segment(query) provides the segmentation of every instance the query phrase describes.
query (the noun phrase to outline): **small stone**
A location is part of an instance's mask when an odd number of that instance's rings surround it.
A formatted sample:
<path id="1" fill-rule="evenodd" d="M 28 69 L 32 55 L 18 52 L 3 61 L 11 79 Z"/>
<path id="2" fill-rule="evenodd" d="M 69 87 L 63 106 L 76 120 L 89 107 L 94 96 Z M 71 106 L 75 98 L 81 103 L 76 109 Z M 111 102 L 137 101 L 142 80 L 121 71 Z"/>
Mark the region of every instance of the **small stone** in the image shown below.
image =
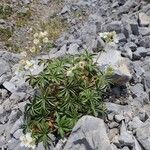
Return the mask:
<path id="1" fill-rule="evenodd" d="M 120 143 L 124 146 L 133 146 L 134 144 L 134 140 L 132 136 L 132 135 L 127 132 L 126 127 L 124 121 L 122 121 L 122 125 L 121 126 L 119 139 Z"/>
<path id="2" fill-rule="evenodd" d="M 18 129 L 15 133 L 14 131 L 13 137 L 17 140 L 19 140 L 19 139 L 23 134 L 23 130 L 22 129 Z"/>
<path id="3" fill-rule="evenodd" d="M 124 34 L 122 33 L 121 33 L 117 35 L 117 38 L 120 43 L 122 42 L 126 43 L 127 41 L 127 40 Z"/>
<path id="4" fill-rule="evenodd" d="M 139 22 L 140 26 L 145 26 L 143 27 L 150 25 L 150 16 L 146 15 L 146 14 L 142 12 L 140 13 L 139 14 Z"/>
<path id="5" fill-rule="evenodd" d="M 80 53 L 78 51 L 79 45 L 75 43 L 72 44 L 71 43 L 67 52 L 67 54 L 74 54 L 72 55 L 77 54 Z"/>
<path id="6" fill-rule="evenodd" d="M 119 134 L 119 130 L 116 128 L 114 128 L 110 130 L 108 134 L 109 140 L 112 141 L 112 140 L 115 136 Z"/>
<path id="7" fill-rule="evenodd" d="M 139 35 L 139 31 L 138 24 L 136 21 L 132 20 L 130 20 L 130 24 L 133 35 Z"/>
<path id="8" fill-rule="evenodd" d="M 114 115 L 115 114 L 111 113 L 107 115 L 109 121 L 113 121 L 114 117 Z"/>
<path id="9" fill-rule="evenodd" d="M 115 122 L 110 122 L 112 123 L 108 124 L 109 128 L 111 129 L 119 126 L 119 124 Z"/>
<path id="10" fill-rule="evenodd" d="M 123 115 L 121 114 L 117 114 L 119 115 L 115 115 L 115 118 L 116 122 L 120 122 L 125 119 Z"/>
<path id="11" fill-rule="evenodd" d="M 117 135 L 112 139 L 112 143 L 118 147 L 121 148 L 121 144 L 120 144 L 118 135 Z"/>
<path id="12" fill-rule="evenodd" d="M 122 150 L 131 150 L 126 146 L 121 149 Z"/>
<path id="13" fill-rule="evenodd" d="M 136 44 L 132 42 L 127 42 L 129 43 L 126 43 L 124 47 L 126 48 L 130 48 L 132 52 L 136 51 L 137 47 L 137 45 Z"/>
<path id="14" fill-rule="evenodd" d="M 60 15 L 61 14 L 62 15 L 69 12 L 70 10 L 69 6 L 65 5 L 61 11 Z"/>

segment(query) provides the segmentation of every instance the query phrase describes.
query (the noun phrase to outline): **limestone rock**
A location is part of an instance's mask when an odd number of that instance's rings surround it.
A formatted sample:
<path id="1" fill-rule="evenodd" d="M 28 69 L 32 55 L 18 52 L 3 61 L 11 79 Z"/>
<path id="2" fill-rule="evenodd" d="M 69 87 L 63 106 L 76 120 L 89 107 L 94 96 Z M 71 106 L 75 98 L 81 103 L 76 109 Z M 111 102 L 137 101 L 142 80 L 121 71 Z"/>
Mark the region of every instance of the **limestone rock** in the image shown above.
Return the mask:
<path id="1" fill-rule="evenodd" d="M 111 147 L 108 137 L 106 133 L 106 130 L 105 125 L 103 120 L 96 118 L 95 118 L 91 116 L 84 116 L 78 121 L 76 125 L 73 129 L 71 134 L 64 149 L 65 150 L 85 150 L 89 149 L 106 150 L 112 150 Z"/>

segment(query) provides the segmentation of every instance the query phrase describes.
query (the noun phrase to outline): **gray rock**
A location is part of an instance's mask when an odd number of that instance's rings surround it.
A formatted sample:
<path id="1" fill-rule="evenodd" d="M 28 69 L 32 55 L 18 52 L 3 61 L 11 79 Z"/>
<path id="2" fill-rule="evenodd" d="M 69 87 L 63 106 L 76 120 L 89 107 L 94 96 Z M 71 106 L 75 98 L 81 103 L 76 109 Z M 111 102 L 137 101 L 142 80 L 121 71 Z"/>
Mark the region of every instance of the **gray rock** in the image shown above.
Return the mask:
<path id="1" fill-rule="evenodd" d="M 107 115 L 109 121 L 113 121 L 114 117 L 114 115 L 115 114 L 111 113 Z"/>
<path id="2" fill-rule="evenodd" d="M 133 51 L 132 52 L 136 51 L 137 47 L 137 45 L 136 44 L 132 42 L 129 42 L 125 44 L 124 48 L 129 48 Z"/>
<path id="3" fill-rule="evenodd" d="M 146 36 L 150 35 L 150 27 L 139 27 L 139 32 L 142 36 Z"/>
<path id="4" fill-rule="evenodd" d="M 128 133 L 125 125 L 124 121 L 122 121 L 122 125 L 121 126 L 119 139 L 120 143 L 124 146 L 130 146 L 130 147 L 134 145 L 134 140 L 132 135 Z"/>
<path id="5" fill-rule="evenodd" d="M 121 85 L 126 83 L 127 82 L 131 79 L 131 75 L 126 63 L 125 64 L 125 60 L 122 56 L 121 58 L 121 53 L 119 51 L 112 49 L 110 49 L 105 52 L 101 53 L 101 55 L 96 58 L 96 61 L 98 65 L 100 68 L 101 70 L 102 68 L 106 69 L 106 68 L 111 66 L 114 70 L 114 74 L 113 78 L 114 83 Z"/>
<path id="6" fill-rule="evenodd" d="M 131 111 L 131 107 L 129 106 L 125 106 L 113 103 L 109 102 L 105 102 L 105 105 L 108 113 L 121 114 L 119 113 Z"/>
<path id="7" fill-rule="evenodd" d="M 0 96 L 2 99 L 6 99 L 6 98 L 8 95 L 7 90 L 3 89 L 1 89 L 0 92 Z"/>
<path id="8" fill-rule="evenodd" d="M 105 29 L 101 29 L 104 31 L 111 32 L 111 31 L 115 31 L 117 33 L 121 33 L 123 24 L 122 23 L 121 21 L 112 21 L 112 22 L 108 24 L 103 27 Z"/>
<path id="9" fill-rule="evenodd" d="M 142 57 L 146 57 L 147 55 L 147 49 L 143 47 L 138 47 L 137 49 L 133 54 L 133 60 L 138 60 Z"/>
<path id="10" fill-rule="evenodd" d="M 17 150 L 15 149 L 16 147 L 17 146 L 20 144 L 20 141 L 13 138 L 12 139 L 8 141 L 8 149 L 11 150 L 15 150 L 13 149 Z M 20 149 L 22 150 L 22 148 Z"/>
<path id="11" fill-rule="evenodd" d="M 12 93 L 17 91 L 17 89 L 16 85 L 10 82 L 5 81 L 3 84 L 3 85 L 6 89 Z"/>
<path id="12" fill-rule="evenodd" d="M 110 122 L 112 123 L 108 124 L 109 128 L 111 129 L 119 126 L 119 124 L 115 122 Z"/>
<path id="13" fill-rule="evenodd" d="M 67 54 L 79 54 L 78 50 L 79 46 L 78 44 L 74 43 L 72 43 L 72 45 L 71 43 L 67 52 Z"/>
<path id="14" fill-rule="evenodd" d="M 134 35 L 139 35 L 139 33 L 138 22 L 134 20 L 130 20 L 130 24 L 133 36 Z"/>
<path id="15" fill-rule="evenodd" d="M 138 117 L 134 117 L 133 120 L 128 123 L 129 127 L 130 130 L 134 130 L 141 127 L 143 124 L 143 123 Z"/>
<path id="16" fill-rule="evenodd" d="M 116 122 L 120 122 L 125 119 L 123 115 L 121 114 L 117 114 L 119 115 L 115 115 L 115 118 Z"/>
<path id="17" fill-rule="evenodd" d="M 112 143 L 118 147 L 121 148 L 121 143 L 119 141 L 119 136 L 117 135 L 112 139 Z"/>
<path id="18" fill-rule="evenodd" d="M 14 131 L 13 137 L 17 140 L 19 140 L 19 139 L 23 134 L 23 130 L 22 129 L 18 129 L 15 133 Z"/>
<path id="19" fill-rule="evenodd" d="M 62 15 L 66 13 L 70 12 L 70 10 L 69 6 L 65 5 L 62 9 L 60 14 Z"/>
<path id="20" fill-rule="evenodd" d="M 9 64 L 4 60 L 0 58 L 0 76 L 4 75 L 2 74 L 6 74 L 6 73 L 11 71 L 10 68 Z"/>
<path id="21" fill-rule="evenodd" d="M 126 146 L 121 149 L 122 150 L 131 150 Z"/>
<path id="22" fill-rule="evenodd" d="M 124 49 L 121 54 L 122 54 L 122 56 L 129 58 L 131 61 L 132 59 L 132 54 L 133 56 L 131 48 L 127 47 L 124 47 Z"/>
<path id="23" fill-rule="evenodd" d="M 138 128 L 136 131 L 136 135 L 137 139 L 145 150 L 149 150 L 150 146 L 150 120 L 147 120 L 142 127 Z"/>
<path id="24" fill-rule="evenodd" d="M 150 16 L 146 15 L 146 14 L 142 12 L 140 13 L 139 14 L 139 22 L 140 26 L 146 26 L 150 25 Z"/>
<path id="25" fill-rule="evenodd" d="M 142 149 L 139 143 L 134 136 L 134 142 L 135 140 L 134 144 L 135 142 L 133 149 L 134 150 L 142 150 Z"/>
<path id="26" fill-rule="evenodd" d="M 39 143 L 36 149 L 37 150 L 45 150 L 45 149 L 42 143 Z"/>
<path id="27" fill-rule="evenodd" d="M 64 149 L 76 150 L 76 149 L 80 150 L 79 149 L 85 150 L 89 149 L 106 150 L 111 150 L 110 142 L 109 141 L 108 137 L 106 133 L 106 130 L 105 125 L 103 120 L 89 116 L 85 116 L 81 118 L 73 129 L 71 134 L 68 140 Z"/>
<path id="28" fill-rule="evenodd" d="M 119 130 L 116 128 L 114 128 L 110 130 L 108 134 L 109 140 L 112 141 L 112 140 L 115 136 L 119 134 Z"/>
<path id="29" fill-rule="evenodd" d="M 120 43 L 122 42 L 125 43 L 127 42 L 127 40 L 124 34 L 122 33 L 121 33 L 117 35 L 117 38 Z"/>
<path id="30" fill-rule="evenodd" d="M 141 47 L 150 48 L 150 41 L 149 43 L 150 39 L 150 35 L 148 36 L 144 36 L 139 38 L 139 44 Z"/>

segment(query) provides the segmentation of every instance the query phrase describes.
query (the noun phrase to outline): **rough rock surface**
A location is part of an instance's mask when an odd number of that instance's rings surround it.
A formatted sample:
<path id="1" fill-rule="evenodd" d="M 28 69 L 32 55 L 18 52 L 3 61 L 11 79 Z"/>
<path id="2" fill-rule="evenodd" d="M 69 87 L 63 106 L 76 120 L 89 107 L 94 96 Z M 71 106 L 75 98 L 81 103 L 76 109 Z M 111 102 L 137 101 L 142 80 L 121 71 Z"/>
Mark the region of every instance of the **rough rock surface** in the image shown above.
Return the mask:
<path id="1" fill-rule="evenodd" d="M 89 149 L 106 150 L 112 150 L 111 147 L 108 137 L 106 133 L 106 130 L 104 121 L 100 119 L 89 116 L 84 116 L 78 121 L 76 125 L 73 129 L 71 134 L 68 140 L 64 149 L 73 150 L 79 149 L 85 150 Z"/>

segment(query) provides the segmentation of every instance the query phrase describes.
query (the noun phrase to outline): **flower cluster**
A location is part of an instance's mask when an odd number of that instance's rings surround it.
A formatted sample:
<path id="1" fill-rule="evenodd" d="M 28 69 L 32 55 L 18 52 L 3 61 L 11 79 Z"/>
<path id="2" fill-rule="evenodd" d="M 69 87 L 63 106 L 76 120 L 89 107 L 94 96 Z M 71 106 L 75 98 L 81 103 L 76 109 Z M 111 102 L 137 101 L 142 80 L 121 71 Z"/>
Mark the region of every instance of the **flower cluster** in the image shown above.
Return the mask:
<path id="1" fill-rule="evenodd" d="M 35 142 L 35 140 L 36 139 L 32 138 L 31 133 L 26 133 L 26 134 L 20 137 L 21 144 L 19 145 L 24 146 L 30 148 L 35 149 L 36 145 Z"/>
<path id="2" fill-rule="evenodd" d="M 32 36 L 34 37 L 33 42 L 34 45 L 30 48 L 30 52 L 34 53 L 40 50 L 43 46 L 43 45 L 48 43 L 49 41 L 48 36 L 48 32 L 46 31 L 42 32 L 36 33 Z"/>
<path id="3" fill-rule="evenodd" d="M 118 43 L 117 35 L 115 31 L 111 32 L 104 32 L 99 34 L 102 39 L 107 43 L 114 42 L 114 43 Z"/>
<path id="4" fill-rule="evenodd" d="M 74 75 L 73 71 L 78 68 L 83 69 L 84 69 L 85 65 L 86 67 L 86 62 L 84 61 L 80 61 L 79 63 L 72 67 L 67 71 L 66 75 L 72 77 L 70 76 L 74 76 Z"/>

